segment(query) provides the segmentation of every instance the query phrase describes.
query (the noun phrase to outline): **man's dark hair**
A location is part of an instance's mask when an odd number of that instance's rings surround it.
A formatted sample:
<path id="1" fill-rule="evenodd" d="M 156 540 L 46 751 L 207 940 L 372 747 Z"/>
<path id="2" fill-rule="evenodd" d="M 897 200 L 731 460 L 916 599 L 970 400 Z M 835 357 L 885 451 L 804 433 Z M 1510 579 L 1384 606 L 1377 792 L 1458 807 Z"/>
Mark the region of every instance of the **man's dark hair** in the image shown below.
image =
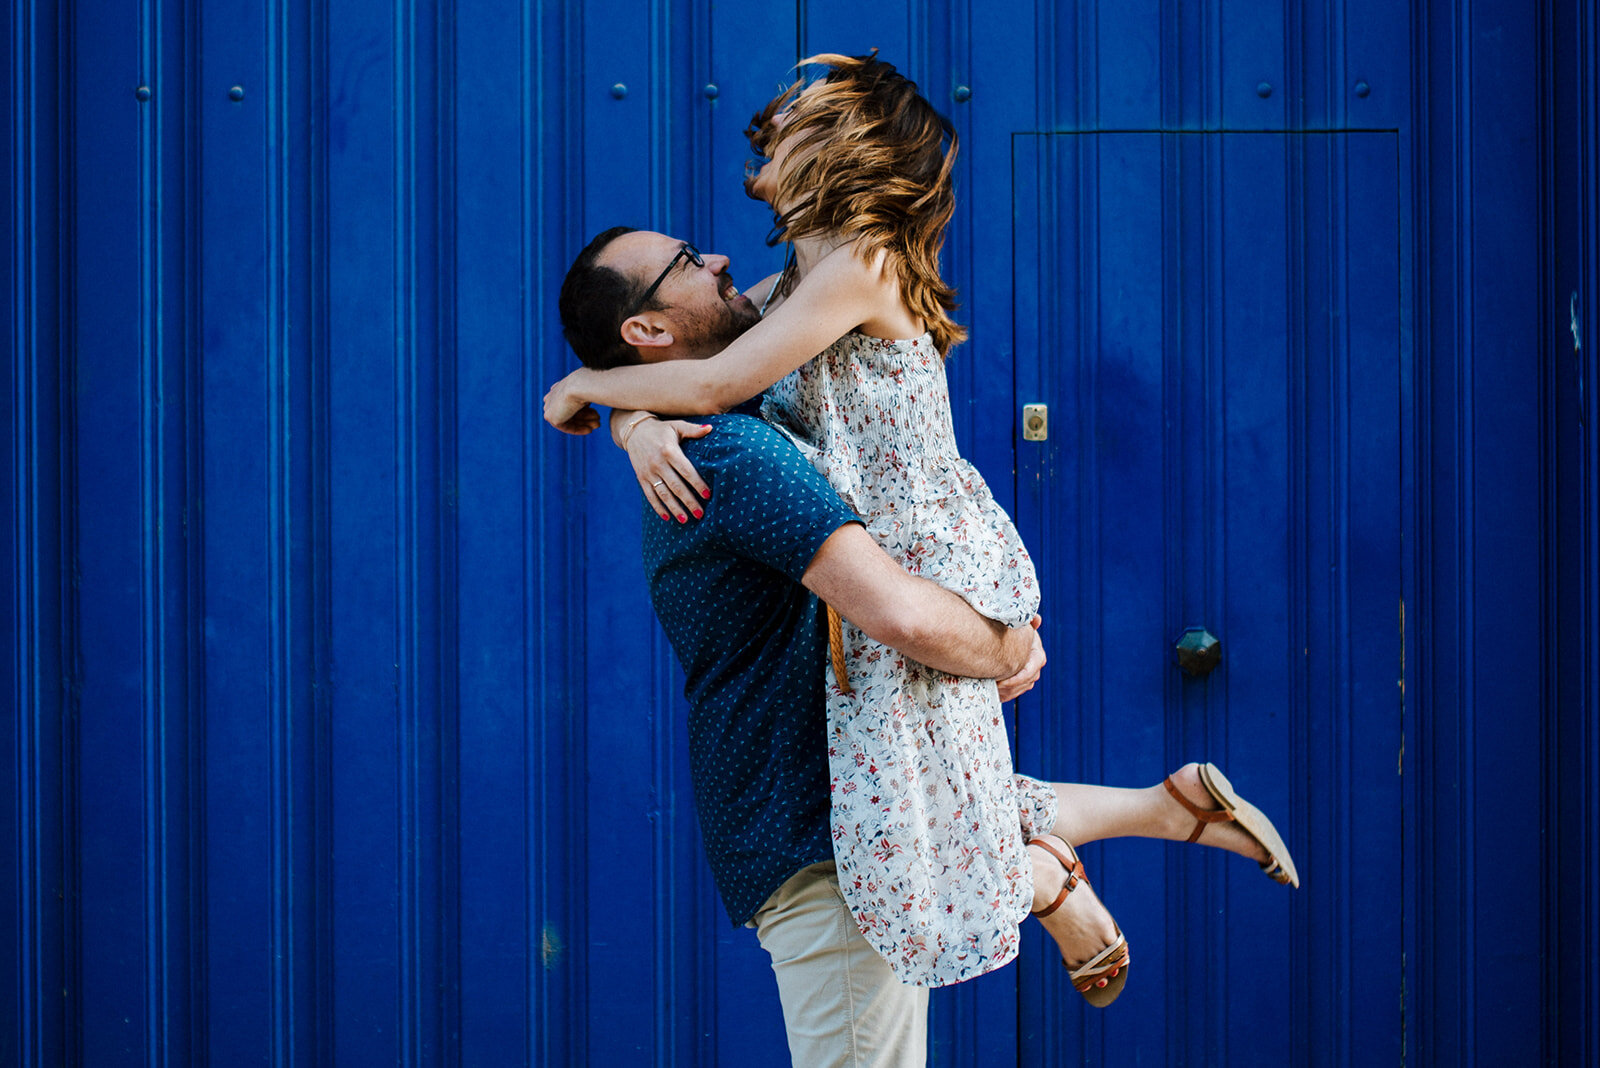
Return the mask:
<path id="1" fill-rule="evenodd" d="M 600 370 L 641 363 L 637 351 L 621 339 L 620 329 L 628 311 L 637 303 L 646 286 L 614 269 L 597 264 L 596 260 L 613 239 L 636 229 L 618 225 L 597 234 L 579 254 L 565 276 L 558 300 L 559 314 L 566 340 L 586 367 Z"/>

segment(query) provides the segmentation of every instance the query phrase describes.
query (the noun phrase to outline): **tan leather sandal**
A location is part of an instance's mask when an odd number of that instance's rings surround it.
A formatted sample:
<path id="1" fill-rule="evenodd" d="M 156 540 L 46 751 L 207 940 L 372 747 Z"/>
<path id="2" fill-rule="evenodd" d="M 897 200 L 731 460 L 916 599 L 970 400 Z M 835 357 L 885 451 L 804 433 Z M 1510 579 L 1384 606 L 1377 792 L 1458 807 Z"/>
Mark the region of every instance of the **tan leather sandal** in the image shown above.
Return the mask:
<path id="1" fill-rule="evenodd" d="M 1280 884 L 1299 887 L 1299 880 L 1295 865 L 1281 837 L 1270 820 L 1259 809 L 1239 797 L 1226 777 L 1211 763 L 1200 765 L 1199 776 L 1204 786 L 1222 808 L 1215 810 L 1202 810 L 1182 795 L 1169 776 L 1164 781 L 1165 788 L 1198 822 L 1186 842 L 1193 843 L 1199 839 L 1206 826 L 1213 823 L 1234 822 L 1269 854 L 1269 860 L 1259 863 L 1262 870 Z"/>
<path id="2" fill-rule="evenodd" d="M 1116 938 L 1092 958 L 1074 969 L 1063 958 L 1062 962 L 1068 969 L 1074 988 L 1094 1007 L 1105 1008 L 1119 996 L 1126 982 L 1130 957 L 1128 943 L 1113 919 Z M 1049 834 L 1028 841 L 1027 845 L 1037 845 L 1056 858 L 1067 871 L 1067 879 L 1062 889 L 1051 904 L 1031 913 L 1042 920 L 1057 911 L 1080 882 L 1088 884 L 1083 865 L 1072 845 L 1059 835 Z M 1065 847 L 1065 853 L 1053 846 L 1047 839 L 1058 842 Z M 1105 986 L 1096 985 L 1103 979 L 1107 981 Z"/>

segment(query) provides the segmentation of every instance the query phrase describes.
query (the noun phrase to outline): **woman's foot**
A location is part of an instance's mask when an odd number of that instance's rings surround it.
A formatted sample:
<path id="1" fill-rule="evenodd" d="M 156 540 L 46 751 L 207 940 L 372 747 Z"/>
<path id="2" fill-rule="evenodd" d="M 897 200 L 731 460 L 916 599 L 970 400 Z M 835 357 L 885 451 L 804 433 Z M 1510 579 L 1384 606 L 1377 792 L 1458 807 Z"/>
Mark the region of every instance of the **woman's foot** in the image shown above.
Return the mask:
<path id="1" fill-rule="evenodd" d="M 1202 823 L 1199 836 L 1192 839 L 1200 844 L 1225 849 L 1263 864 L 1271 859 L 1263 845 L 1234 822 L 1221 818 L 1216 822 Z M 1201 781 L 1199 763 L 1190 763 L 1168 776 L 1169 792 L 1174 790 L 1193 807 L 1203 812 L 1223 812 L 1222 807 Z M 1179 840 L 1189 839 L 1196 827 L 1197 817 L 1177 800 L 1169 797 L 1165 815 L 1168 821 L 1167 832 L 1162 837 Z"/>
<path id="2" fill-rule="evenodd" d="M 1281 836 L 1266 815 L 1238 794 L 1222 772 L 1212 764 L 1189 764 L 1165 780 L 1163 786 L 1173 802 L 1194 824 L 1184 840 L 1223 848 L 1255 860 L 1270 877 L 1281 884 L 1298 887 L 1299 881 L 1295 865 Z M 1197 787 L 1205 799 L 1197 803 Z M 1168 817 L 1177 819 L 1168 805 Z"/>
<path id="3" fill-rule="evenodd" d="M 1107 1004 L 1121 991 L 1119 977 L 1128 965 L 1128 953 L 1119 928 L 1084 876 L 1082 865 L 1071 845 L 1057 836 L 1047 835 L 1029 842 L 1028 849 L 1034 872 L 1033 912 L 1057 945 L 1066 966 L 1075 973 L 1102 957 L 1111 963 L 1083 986 L 1075 985 L 1096 1006 Z M 1107 952 L 1119 947 L 1121 952 Z"/>

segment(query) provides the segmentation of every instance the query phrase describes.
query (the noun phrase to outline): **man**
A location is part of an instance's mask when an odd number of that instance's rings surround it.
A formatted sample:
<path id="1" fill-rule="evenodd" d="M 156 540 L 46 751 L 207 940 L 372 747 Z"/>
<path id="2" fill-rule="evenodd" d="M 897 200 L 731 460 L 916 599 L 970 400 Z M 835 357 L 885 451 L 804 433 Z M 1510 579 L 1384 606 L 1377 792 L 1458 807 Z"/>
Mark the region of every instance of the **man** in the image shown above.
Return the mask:
<path id="1" fill-rule="evenodd" d="M 877 641 L 938 669 L 975 677 L 1003 678 L 1006 699 L 1031 687 L 1045 661 L 1035 630 L 1007 628 L 976 613 L 958 596 L 904 571 L 879 548 L 849 509 L 788 441 L 757 418 L 734 414 L 709 417 L 710 435 L 683 443 L 709 494 L 673 501 L 680 523 L 647 524 L 643 549 L 653 604 L 686 673 L 691 764 L 697 812 L 712 871 L 733 922 L 754 924 L 776 972 L 795 1064 L 923 1064 L 928 991 L 899 984 L 857 929 L 838 888 L 832 862 L 823 682 L 827 640 L 819 597 Z M 733 286 L 725 257 L 705 255 L 664 235 L 619 229 L 604 232 L 578 257 L 563 286 L 560 303 L 566 336 L 588 366 L 707 357 L 760 318 L 756 306 Z M 637 433 L 644 415 L 614 412 L 615 433 Z"/>
<path id="2" fill-rule="evenodd" d="M 734 923 L 751 922 L 773 961 L 795 1064 L 918 1064 L 925 1061 L 926 990 L 901 986 L 857 930 L 832 872 L 822 664 L 826 653 L 818 597 L 877 641 L 944 672 L 999 679 L 1002 701 L 1031 688 L 1045 660 L 1033 629 L 1010 630 L 975 613 L 963 599 L 904 572 L 880 550 L 854 516 L 788 442 L 758 419 L 736 414 L 712 417 L 683 442 L 688 463 L 636 468 L 641 486 L 665 524 L 647 524 L 644 553 L 654 606 L 687 674 L 691 761 L 697 811 L 714 876 Z M 618 227 L 600 234 L 578 257 L 564 282 L 559 303 L 566 336 L 587 366 L 600 369 L 634 363 L 710 357 L 761 318 L 756 306 L 733 285 L 726 260 L 664 235 Z M 1236 794 L 1218 768 L 1191 763 L 1147 789 L 1053 782 L 1058 814 L 1049 834 L 1074 845 L 1119 836 L 1149 837 L 1215 846 L 1251 858 L 1279 883 L 1299 885 L 1292 859 L 1270 820 Z M 1085 881 L 1068 875 L 1068 857 L 1031 842 L 1035 914 L 1068 961 L 1081 962 L 1112 940 L 1116 925 Z M 679 433 L 645 413 L 619 412 L 612 416 L 613 436 Z M 588 409 L 562 428 L 583 433 L 598 426 L 598 415 Z"/>

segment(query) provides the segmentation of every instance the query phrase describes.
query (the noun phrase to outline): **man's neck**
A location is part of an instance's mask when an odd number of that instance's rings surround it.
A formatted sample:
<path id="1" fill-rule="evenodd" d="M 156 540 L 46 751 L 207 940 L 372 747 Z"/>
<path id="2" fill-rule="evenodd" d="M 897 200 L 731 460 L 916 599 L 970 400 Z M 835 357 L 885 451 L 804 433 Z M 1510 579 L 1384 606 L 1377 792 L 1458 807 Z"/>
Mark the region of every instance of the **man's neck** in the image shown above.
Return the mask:
<path id="1" fill-rule="evenodd" d="M 668 362 L 681 360 L 704 359 L 716 354 L 716 350 L 704 351 L 698 348 L 688 347 L 676 343 L 669 347 L 651 349 L 637 348 L 642 362 L 647 364 Z"/>

